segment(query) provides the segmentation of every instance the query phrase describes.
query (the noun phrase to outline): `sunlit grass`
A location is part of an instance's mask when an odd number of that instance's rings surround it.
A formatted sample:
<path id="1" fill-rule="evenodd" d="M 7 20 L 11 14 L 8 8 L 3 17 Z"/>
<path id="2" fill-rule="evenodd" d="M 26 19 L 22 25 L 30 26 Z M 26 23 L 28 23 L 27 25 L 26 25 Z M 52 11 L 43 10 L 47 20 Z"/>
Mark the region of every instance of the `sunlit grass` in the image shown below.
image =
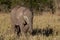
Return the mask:
<path id="1" fill-rule="evenodd" d="M 53 14 L 55 15 L 49 14 L 42 14 L 44 15 L 40 15 L 34 16 L 33 23 L 33 28 L 36 28 L 40 29 L 38 28 L 44 29 L 42 28 L 50 27 L 54 29 L 54 31 L 58 31 L 60 33 L 59 29 L 60 31 L 60 16 Z M 15 36 L 17 35 L 15 35 L 8 30 L 11 30 L 11 26 L 10 15 L 9 14 L 5 14 L 1 13 L 0 16 L 0 38 L 2 34 L 4 40 L 20 40 L 18 39 L 23 40 L 25 40 L 26 38 L 23 36 L 19 37 L 19 38 Z M 60 40 L 60 34 L 56 35 L 55 36 L 55 32 L 54 35 L 48 37 L 41 35 L 37 35 L 33 36 L 29 35 L 31 36 L 27 36 L 27 39 L 30 40 Z M 49 25 L 51 26 L 48 26 Z"/>

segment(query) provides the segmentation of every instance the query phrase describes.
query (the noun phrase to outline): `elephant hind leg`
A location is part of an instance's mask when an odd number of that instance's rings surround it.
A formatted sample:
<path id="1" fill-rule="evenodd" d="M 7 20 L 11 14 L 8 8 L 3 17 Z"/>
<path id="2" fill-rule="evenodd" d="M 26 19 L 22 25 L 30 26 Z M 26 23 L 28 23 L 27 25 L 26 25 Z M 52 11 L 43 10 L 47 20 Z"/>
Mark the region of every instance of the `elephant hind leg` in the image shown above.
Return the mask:
<path id="1" fill-rule="evenodd" d="M 20 31 L 20 26 L 19 25 L 15 25 L 15 31 L 17 34 L 18 36 L 20 34 L 21 30 Z"/>

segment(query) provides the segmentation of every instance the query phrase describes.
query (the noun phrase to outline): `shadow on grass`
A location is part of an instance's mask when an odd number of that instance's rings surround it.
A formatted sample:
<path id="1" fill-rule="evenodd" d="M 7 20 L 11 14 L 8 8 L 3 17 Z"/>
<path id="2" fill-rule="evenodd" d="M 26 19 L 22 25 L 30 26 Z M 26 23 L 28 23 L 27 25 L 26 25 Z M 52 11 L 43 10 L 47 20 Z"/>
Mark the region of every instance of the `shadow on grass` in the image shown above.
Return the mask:
<path id="1" fill-rule="evenodd" d="M 39 34 L 47 37 L 53 34 L 53 29 L 51 28 L 47 28 L 45 29 L 33 29 L 32 35 L 34 36 L 35 35 L 39 35 Z"/>
<path id="2" fill-rule="evenodd" d="M 47 37 L 51 35 L 53 35 L 53 29 L 51 28 L 46 27 L 45 29 L 33 29 L 33 31 L 31 35 L 33 36 L 36 35 L 42 35 Z M 15 25 L 15 29 L 17 30 L 15 30 L 17 33 L 18 36 L 21 31 L 19 25 Z"/>

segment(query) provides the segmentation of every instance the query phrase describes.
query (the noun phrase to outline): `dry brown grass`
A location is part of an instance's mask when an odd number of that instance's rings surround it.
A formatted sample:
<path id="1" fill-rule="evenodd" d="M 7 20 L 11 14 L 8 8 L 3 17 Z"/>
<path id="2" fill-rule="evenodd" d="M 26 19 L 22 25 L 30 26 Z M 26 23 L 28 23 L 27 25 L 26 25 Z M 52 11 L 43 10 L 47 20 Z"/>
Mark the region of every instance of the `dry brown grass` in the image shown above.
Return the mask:
<path id="1" fill-rule="evenodd" d="M 46 14 L 48 13 L 41 15 L 38 14 L 37 16 L 34 16 L 33 23 L 33 28 L 39 28 L 37 29 L 41 28 L 42 29 L 48 27 L 55 29 L 54 30 L 54 35 L 52 35 L 48 37 L 41 35 L 34 35 L 36 36 L 28 35 L 27 37 L 23 36 L 18 37 L 13 33 L 11 33 L 13 32 L 9 30 L 11 30 L 11 26 L 10 15 L 8 14 L 4 14 L 0 13 L 0 40 L 4 40 L 2 39 L 7 40 L 20 40 L 18 39 L 23 40 L 60 40 L 60 16 L 56 15 L 57 14 L 51 15 L 53 14 Z M 57 36 L 55 32 L 58 31 L 58 35 Z M 51 26 L 48 26 L 49 25 Z"/>

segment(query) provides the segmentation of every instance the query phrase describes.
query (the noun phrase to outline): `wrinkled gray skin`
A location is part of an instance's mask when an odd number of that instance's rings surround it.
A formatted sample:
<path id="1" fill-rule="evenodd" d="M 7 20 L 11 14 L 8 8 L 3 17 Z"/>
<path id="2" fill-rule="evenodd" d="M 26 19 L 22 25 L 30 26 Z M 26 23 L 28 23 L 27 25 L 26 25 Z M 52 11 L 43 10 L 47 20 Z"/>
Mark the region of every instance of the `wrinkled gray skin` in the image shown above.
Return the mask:
<path id="1" fill-rule="evenodd" d="M 27 32 L 32 33 L 32 24 L 33 18 L 32 20 L 33 15 L 32 17 L 32 12 L 30 11 L 31 10 L 25 7 L 21 7 L 17 6 L 18 7 L 13 8 L 11 12 L 11 18 L 13 28 L 15 25 L 19 25 L 20 27 L 21 33 L 26 33 Z M 24 25 L 26 21 L 27 25 L 24 26 Z M 17 28 L 16 30 L 18 30 Z"/>

